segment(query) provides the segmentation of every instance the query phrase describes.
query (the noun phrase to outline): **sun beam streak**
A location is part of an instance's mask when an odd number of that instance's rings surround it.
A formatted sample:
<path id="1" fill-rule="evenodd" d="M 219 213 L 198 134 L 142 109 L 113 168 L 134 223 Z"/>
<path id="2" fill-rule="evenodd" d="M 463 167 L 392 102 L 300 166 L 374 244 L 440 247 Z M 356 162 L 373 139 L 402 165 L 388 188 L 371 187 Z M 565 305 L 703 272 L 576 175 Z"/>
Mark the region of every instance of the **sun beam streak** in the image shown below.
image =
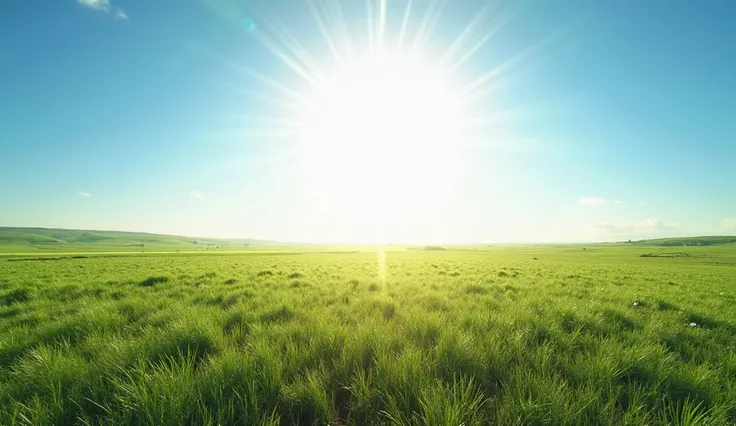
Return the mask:
<path id="1" fill-rule="evenodd" d="M 559 42 L 565 34 L 569 31 L 570 27 L 562 27 L 554 31 L 546 37 L 534 43 L 515 55 L 476 79 L 461 90 L 462 96 L 467 98 L 467 102 L 465 106 L 469 107 L 479 100 L 484 98 L 495 79 L 505 74 L 509 74 L 516 67 L 533 57 L 538 60 L 542 51 L 556 42 Z"/>
<path id="2" fill-rule="evenodd" d="M 379 38 L 378 42 L 379 48 L 379 54 L 383 55 L 384 49 L 385 40 L 386 22 L 386 16 L 387 0 L 379 0 L 379 25 L 378 34 Z"/>
<path id="3" fill-rule="evenodd" d="M 275 79 L 264 75 L 248 67 L 228 58 L 212 49 L 206 47 L 198 42 L 190 42 L 186 44 L 195 51 L 208 56 L 212 59 L 242 74 L 254 79 L 275 90 L 285 96 L 295 101 L 296 104 L 303 105 L 306 100 L 303 94 L 281 83 Z"/>
<path id="4" fill-rule="evenodd" d="M 397 43 L 397 50 L 401 51 L 402 47 L 403 47 L 403 43 L 409 23 L 412 11 L 412 0 L 407 0 L 407 3 L 405 7 L 401 25 L 400 32 Z"/>
<path id="5" fill-rule="evenodd" d="M 366 0 L 366 11 L 368 36 L 369 50 L 371 54 L 376 51 L 375 44 L 375 38 L 374 17 L 373 4 L 372 0 Z"/>
<path id="6" fill-rule="evenodd" d="M 308 0 L 307 2 L 311 12 L 312 16 L 317 24 L 321 34 L 323 38 L 326 42 L 334 58 L 338 63 L 342 61 L 342 57 L 340 54 L 339 49 L 328 28 L 324 18 L 323 17 L 324 13 L 320 12 L 314 0 Z"/>
<path id="7" fill-rule="evenodd" d="M 289 101 L 288 99 L 283 99 L 280 97 L 271 95 L 265 92 L 242 87 L 234 84 L 228 84 L 222 83 L 220 86 L 242 94 L 247 96 L 251 99 L 256 99 L 268 104 L 292 111 L 297 113 L 303 109 L 303 104 Z"/>
<path id="8" fill-rule="evenodd" d="M 441 15 L 447 4 L 447 0 L 433 0 L 429 7 L 429 9 L 426 13 L 421 25 L 413 41 L 412 45 L 411 54 L 415 56 L 420 54 L 426 43 L 429 39 Z"/>
<path id="9" fill-rule="evenodd" d="M 340 1 L 338 0 L 334 0 L 328 3 L 332 5 L 333 20 L 335 23 L 335 30 L 338 35 L 338 39 L 342 42 L 341 54 L 344 55 L 345 59 L 349 62 L 353 60 L 354 56 L 352 40 L 348 29 Z"/>
<path id="10" fill-rule="evenodd" d="M 259 19 L 273 34 L 275 39 L 271 38 L 264 32 L 259 32 L 253 33 L 254 38 L 261 43 L 295 72 L 311 84 L 315 84 L 319 81 L 324 78 L 324 74 L 318 65 L 316 65 L 310 56 L 277 20 L 269 18 L 266 14 L 259 13 Z"/>
<path id="11" fill-rule="evenodd" d="M 481 9 L 465 28 L 463 30 L 448 48 L 438 62 L 438 67 L 444 68 L 444 66 L 461 47 L 466 43 L 466 39 L 471 36 L 476 29 L 484 20 L 492 9 L 497 8 L 501 1 L 496 1 L 490 1 L 484 5 Z"/>
<path id="12" fill-rule="evenodd" d="M 507 12 L 504 18 L 497 21 L 497 24 L 487 31 L 487 33 L 462 56 L 454 65 L 449 68 L 449 72 L 452 73 L 462 66 L 465 62 L 471 58 L 499 31 L 510 21 L 510 19 L 514 12 Z"/>

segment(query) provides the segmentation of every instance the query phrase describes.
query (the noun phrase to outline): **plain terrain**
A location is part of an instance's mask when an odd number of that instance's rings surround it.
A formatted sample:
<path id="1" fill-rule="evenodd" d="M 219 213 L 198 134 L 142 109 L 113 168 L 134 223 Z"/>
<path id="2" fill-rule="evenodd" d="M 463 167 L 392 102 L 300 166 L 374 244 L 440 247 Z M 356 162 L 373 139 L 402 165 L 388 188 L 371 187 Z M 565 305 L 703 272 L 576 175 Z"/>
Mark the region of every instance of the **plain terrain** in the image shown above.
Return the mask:
<path id="1" fill-rule="evenodd" d="M 499 247 L 408 251 L 403 248 L 313 252 L 293 249 L 284 251 L 75 254 L 65 252 L 0 256 L 0 424 L 429 424 L 433 425 L 540 424 L 704 424 L 731 425 L 736 421 L 736 246 L 676 247 L 624 244 L 618 245 Z"/>

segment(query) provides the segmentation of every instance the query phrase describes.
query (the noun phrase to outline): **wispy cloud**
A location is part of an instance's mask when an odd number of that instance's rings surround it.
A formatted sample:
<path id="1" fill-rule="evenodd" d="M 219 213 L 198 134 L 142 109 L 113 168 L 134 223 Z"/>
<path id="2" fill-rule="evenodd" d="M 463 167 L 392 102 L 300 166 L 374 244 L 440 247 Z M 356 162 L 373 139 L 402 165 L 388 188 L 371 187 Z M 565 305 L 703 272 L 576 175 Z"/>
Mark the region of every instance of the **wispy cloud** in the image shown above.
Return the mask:
<path id="1" fill-rule="evenodd" d="M 190 198 L 197 200 L 201 199 L 203 198 L 203 194 L 200 192 L 196 190 L 191 190 L 189 194 Z"/>
<path id="2" fill-rule="evenodd" d="M 618 200 L 617 200 L 613 201 L 614 206 L 615 205 L 619 205 L 623 203 L 622 202 Z"/>
<path id="3" fill-rule="evenodd" d="M 84 7 L 95 10 L 107 13 L 110 13 L 112 9 L 112 4 L 111 6 L 110 0 L 76 0 L 78 4 L 82 5 Z M 128 20 L 129 18 L 126 12 L 121 8 L 117 7 L 114 14 L 114 18 L 118 20 Z"/>
<path id="4" fill-rule="evenodd" d="M 96 10 L 105 11 L 105 12 L 109 11 L 110 7 L 109 0 L 76 0 L 80 5 Z"/>
<path id="5" fill-rule="evenodd" d="M 616 234 L 655 234 L 678 229 L 678 224 L 674 222 L 665 222 L 659 219 L 653 218 L 627 225 L 603 224 L 596 225 L 598 228 L 604 230 L 609 233 Z"/>
<path id="6" fill-rule="evenodd" d="M 722 225 L 724 229 L 736 231 L 736 218 L 727 218 L 722 221 Z"/>
<path id="7" fill-rule="evenodd" d="M 578 204 L 585 206 L 592 207 L 597 207 L 602 206 L 608 203 L 608 201 L 602 198 L 596 197 L 582 197 L 578 202 Z"/>
<path id="8" fill-rule="evenodd" d="M 81 190 L 77 192 L 77 194 L 79 197 L 90 198 L 92 197 L 92 194 L 86 191 L 81 191 Z"/>
<path id="9" fill-rule="evenodd" d="M 675 223 L 669 222 L 671 223 L 666 223 L 658 219 L 647 219 L 643 221 L 636 224 L 637 227 L 641 229 L 654 230 L 670 230 L 677 229 L 678 225 Z"/>

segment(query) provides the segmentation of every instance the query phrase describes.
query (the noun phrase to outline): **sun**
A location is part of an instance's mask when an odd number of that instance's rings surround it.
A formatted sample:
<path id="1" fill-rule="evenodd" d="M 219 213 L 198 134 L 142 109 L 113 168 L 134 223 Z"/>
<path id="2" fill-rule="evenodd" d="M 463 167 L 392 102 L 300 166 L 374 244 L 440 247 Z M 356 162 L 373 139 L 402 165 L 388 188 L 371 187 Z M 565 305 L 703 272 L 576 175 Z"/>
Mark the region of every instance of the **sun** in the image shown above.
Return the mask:
<path id="1" fill-rule="evenodd" d="M 440 69 L 404 55 L 381 52 L 367 55 L 340 65 L 310 91 L 300 122 L 299 138 L 307 179 L 335 201 L 358 208 L 374 217 L 407 213 L 409 206 L 417 207 L 438 188 L 456 167 L 463 137 L 461 103 L 449 79 Z"/>

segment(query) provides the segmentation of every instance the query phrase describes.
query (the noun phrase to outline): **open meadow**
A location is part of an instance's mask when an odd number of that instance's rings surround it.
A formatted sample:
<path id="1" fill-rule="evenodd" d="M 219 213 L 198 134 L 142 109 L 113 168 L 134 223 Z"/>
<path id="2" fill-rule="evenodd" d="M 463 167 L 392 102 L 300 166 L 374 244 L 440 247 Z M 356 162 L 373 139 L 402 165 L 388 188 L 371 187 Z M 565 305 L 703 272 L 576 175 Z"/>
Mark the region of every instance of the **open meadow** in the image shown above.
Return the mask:
<path id="1" fill-rule="evenodd" d="M 173 424 L 273 424 L 582 425 L 735 424 L 736 408 L 736 245 L 707 247 L 656 247 L 623 245 L 491 247 L 461 250 L 420 250 L 306 251 L 73 255 L 0 256 L 0 424 Z"/>

